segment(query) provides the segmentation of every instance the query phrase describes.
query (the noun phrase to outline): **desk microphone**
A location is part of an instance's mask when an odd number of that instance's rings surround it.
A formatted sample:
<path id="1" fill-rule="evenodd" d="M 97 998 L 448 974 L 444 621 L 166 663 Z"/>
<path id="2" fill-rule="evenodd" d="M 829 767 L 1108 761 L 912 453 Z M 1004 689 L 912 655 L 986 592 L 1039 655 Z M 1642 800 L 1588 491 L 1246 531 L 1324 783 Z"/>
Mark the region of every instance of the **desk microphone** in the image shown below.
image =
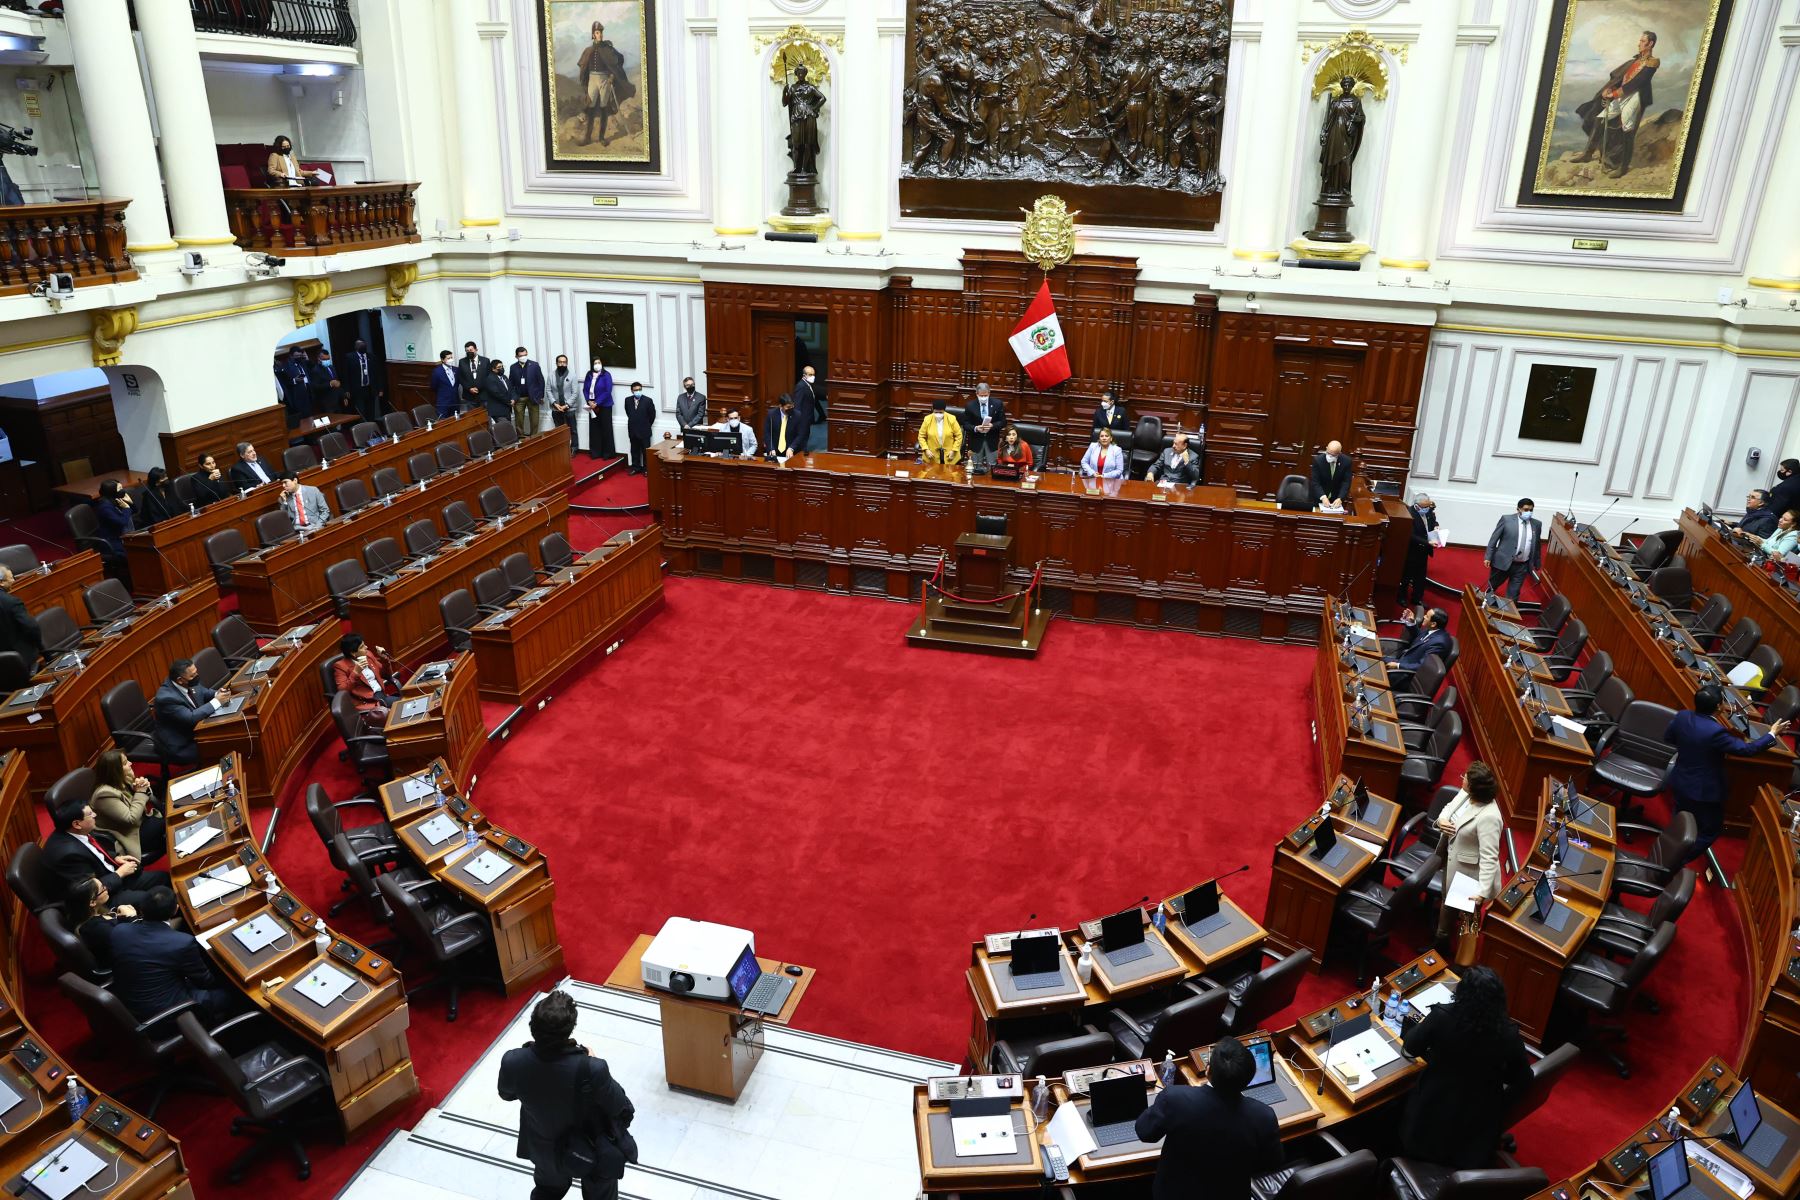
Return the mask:
<path id="1" fill-rule="evenodd" d="M 1250 864 L 1247 863 L 1237 868 L 1223 873 L 1214 877 L 1213 882 L 1217 883 L 1236 874 L 1247 872 L 1250 868 Z"/>
<path id="2" fill-rule="evenodd" d="M 1615 545 L 1622 545 L 1626 533 L 1636 524 L 1640 517 L 1633 517 L 1620 532 L 1613 541 Z"/>
<path id="3" fill-rule="evenodd" d="M 1580 472 L 1577 470 L 1574 474 L 1574 479 L 1572 482 L 1570 496 L 1567 509 L 1568 519 L 1571 524 L 1575 524 L 1575 517 L 1573 505 L 1573 498 L 1575 494 L 1579 480 Z"/>
<path id="4" fill-rule="evenodd" d="M 1623 497 L 1615 497 L 1613 501 L 1591 522 L 1587 523 L 1587 527 L 1591 529 L 1597 528 L 1599 521 L 1609 514 L 1613 507 L 1615 507 Z M 1572 508 L 1571 510 L 1571 520 L 1572 518 Z"/>
<path id="5" fill-rule="evenodd" d="M 1337 1043 L 1340 1030 L 1348 1022 L 1340 1021 L 1334 1021 L 1329 1032 L 1327 1046 L 1321 1060 L 1322 1065 L 1319 1080 L 1315 1094 L 1322 1096 L 1325 1088 L 1326 1072 L 1331 1069 L 1330 1059 L 1332 1051 Z"/>

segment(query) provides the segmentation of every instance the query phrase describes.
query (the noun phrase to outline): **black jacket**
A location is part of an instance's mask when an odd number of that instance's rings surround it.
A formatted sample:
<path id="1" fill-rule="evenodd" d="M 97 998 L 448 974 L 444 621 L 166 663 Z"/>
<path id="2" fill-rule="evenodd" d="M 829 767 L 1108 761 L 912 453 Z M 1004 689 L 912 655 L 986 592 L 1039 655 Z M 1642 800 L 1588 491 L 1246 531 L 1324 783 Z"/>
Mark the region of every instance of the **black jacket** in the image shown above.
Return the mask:
<path id="1" fill-rule="evenodd" d="M 480 398 L 491 420 L 511 420 L 513 413 L 513 404 L 512 390 L 503 373 L 489 371 L 480 381 Z"/>
<path id="2" fill-rule="evenodd" d="M 139 1021 L 147 1019 L 185 1002 L 203 1000 L 205 989 L 220 984 L 194 935 L 173 929 L 158 920 L 115 921 L 108 939 L 113 972 L 110 988 Z"/>
<path id="3" fill-rule="evenodd" d="M 1424 557 L 1429 557 L 1436 551 L 1429 539 L 1429 534 L 1437 528 L 1437 523 L 1434 510 L 1421 509 L 1414 505 L 1408 505 L 1409 512 L 1412 517 L 1412 523 L 1409 533 L 1409 556 L 1415 553 Z"/>
<path id="4" fill-rule="evenodd" d="M 490 360 L 478 355 L 474 360 L 465 356 L 456 360 L 456 378 L 460 407 L 471 407 L 483 398 L 477 394 L 481 389 L 482 381 L 490 375 Z"/>
<path id="5" fill-rule="evenodd" d="M 624 401 L 628 436 L 634 443 L 647 446 L 651 440 L 656 414 L 656 403 L 646 394 L 628 395 Z"/>
<path id="6" fill-rule="evenodd" d="M 1778 479 L 1770 489 L 1771 493 L 1769 503 L 1765 506 L 1778 518 L 1782 512 L 1790 510 L 1800 511 L 1800 472 L 1784 479 Z"/>
<path id="7" fill-rule="evenodd" d="M 1779 514 L 1771 507 L 1765 507 L 1747 512 L 1737 526 L 1745 533 L 1764 538 L 1771 536 L 1776 531 Z"/>
<path id="8" fill-rule="evenodd" d="M 17 652 L 24 658 L 27 671 L 35 670 L 43 649 L 42 636 L 38 625 L 21 600 L 9 591 L 0 590 L 0 653 Z"/>
<path id="9" fill-rule="evenodd" d="M 1137 1118 L 1135 1131 L 1140 1141 L 1164 1141 L 1152 1191 L 1154 1200 L 1249 1200 L 1251 1178 L 1279 1169 L 1283 1159 L 1276 1115 L 1266 1103 L 1241 1096 L 1229 1097 L 1209 1086 L 1177 1086 L 1163 1089 L 1152 1106 Z"/>
<path id="10" fill-rule="evenodd" d="M 211 480 L 206 472 L 196 470 L 189 476 L 193 489 L 196 507 L 203 507 L 233 495 L 236 489 L 228 471 L 222 471 L 217 481 Z"/>
<path id="11" fill-rule="evenodd" d="M 1310 483 L 1311 497 L 1315 506 L 1323 496 L 1340 501 L 1348 497 L 1353 469 L 1353 459 L 1348 453 L 1340 453 L 1336 465 L 1330 464 L 1323 452 L 1315 455 L 1312 463 Z"/>
<path id="12" fill-rule="evenodd" d="M 228 479 L 232 489 L 252 489 L 264 486 L 264 482 L 257 477 L 250 464 L 240 459 L 230 467 L 228 474 Z M 280 478 L 280 471 L 259 456 L 257 463 L 268 476 L 270 483 Z"/>
<path id="13" fill-rule="evenodd" d="M 191 696 L 171 680 L 165 679 L 156 692 L 153 701 L 154 718 L 153 739 L 159 749 L 173 759 L 187 758 L 198 753 L 194 733 L 197 724 L 215 711 L 213 703 L 214 689 L 197 682 L 191 690 Z"/>
<path id="14" fill-rule="evenodd" d="M 1405 1037 L 1404 1051 L 1427 1062 L 1408 1100 L 1400 1131 L 1405 1155 L 1459 1170 L 1491 1166 L 1510 1103 L 1530 1081 L 1530 1067 L 1524 1044 L 1509 1020 L 1505 1034 L 1498 1039 L 1466 1037 L 1458 1030 L 1452 1017 L 1453 1003 L 1437 1007 Z"/>
<path id="15" fill-rule="evenodd" d="M 988 399 L 990 420 L 993 426 L 986 435 L 979 432 L 978 427 L 981 423 L 979 397 L 971 397 L 964 409 L 964 424 L 970 439 L 982 439 L 991 447 L 998 446 L 1007 422 L 1004 405 L 998 397 L 990 394 Z"/>
<path id="16" fill-rule="evenodd" d="M 592 1059 L 589 1078 L 591 1086 L 585 1111 L 578 1111 L 575 1102 L 582 1063 L 590 1058 L 583 1048 L 571 1042 L 557 1048 L 540 1048 L 534 1041 L 504 1054 L 496 1082 L 501 1100 L 521 1102 L 516 1154 L 537 1164 L 554 1164 L 560 1136 L 579 1124 L 599 1134 L 603 1165 L 608 1157 L 604 1144 L 610 1137 L 622 1145 L 625 1158 L 635 1162 L 636 1150 L 628 1131 L 635 1109 L 603 1059 Z M 620 1161 L 617 1174 L 600 1173 L 603 1177 L 618 1178 L 624 1167 Z"/>
<path id="17" fill-rule="evenodd" d="M 65 890 L 87 879 L 98 877 L 112 894 L 124 889 L 125 883 L 116 872 L 109 870 L 75 834 L 55 829 L 45 839 L 42 845 L 41 859 L 46 868 L 60 880 Z M 112 834 L 96 829 L 90 835 L 110 854 L 118 855 L 118 845 Z"/>
<path id="18" fill-rule="evenodd" d="M 172 485 L 166 483 L 161 490 L 146 488 L 143 493 L 139 521 L 140 528 L 145 528 L 164 520 L 187 513 L 187 505 L 175 495 Z"/>
<path id="19" fill-rule="evenodd" d="M 1096 431 L 1102 428 L 1109 428 L 1117 435 L 1131 433 L 1131 424 L 1123 404 L 1115 401 L 1109 417 L 1103 404 L 1096 407 L 1091 424 L 1092 430 Z"/>

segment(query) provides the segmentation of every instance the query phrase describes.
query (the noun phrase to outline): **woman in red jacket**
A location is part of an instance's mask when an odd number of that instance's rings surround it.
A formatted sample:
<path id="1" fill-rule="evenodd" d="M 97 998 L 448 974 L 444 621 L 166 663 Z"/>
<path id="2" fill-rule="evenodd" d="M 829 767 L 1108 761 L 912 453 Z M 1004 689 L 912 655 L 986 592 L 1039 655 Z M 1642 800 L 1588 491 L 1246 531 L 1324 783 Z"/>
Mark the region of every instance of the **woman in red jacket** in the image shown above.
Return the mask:
<path id="1" fill-rule="evenodd" d="M 341 657 L 332 664 L 336 690 L 349 692 L 368 725 L 379 726 L 385 722 L 388 708 L 399 699 L 393 678 L 394 666 L 385 649 L 369 645 L 361 635 L 350 632 L 340 640 Z"/>

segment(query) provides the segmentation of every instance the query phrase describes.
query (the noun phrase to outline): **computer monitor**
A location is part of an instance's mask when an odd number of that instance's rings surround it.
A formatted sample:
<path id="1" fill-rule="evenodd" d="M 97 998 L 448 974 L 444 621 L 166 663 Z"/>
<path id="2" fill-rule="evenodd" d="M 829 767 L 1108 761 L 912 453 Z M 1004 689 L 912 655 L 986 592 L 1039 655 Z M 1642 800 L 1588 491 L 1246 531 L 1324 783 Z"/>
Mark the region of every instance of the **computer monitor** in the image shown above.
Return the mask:
<path id="1" fill-rule="evenodd" d="M 684 452 L 690 454 L 703 454 L 707 448 L 707 439 L 705 431 L 695 428 L 691 428 L 682 431 L 682 440 Z"/>
<path id="2" fill-rule="evenodd" d="M 1266 1037 L 1247 1041 L 1244 1046 L 1250 1053 L 1255 1064 L 1255 1075 L 1245 1088 L 1252 1088 L 1272 1082 L 1274 1078 L 1273 1056 L 1271 1043 Z"/>
<path id="3" fill-rule="evenodd" d="M 1321 822 L 1316 832 L 1311 850 L 1312 857 L 1316 859 L 1323 859 L 1335 846 L 1337 842 L 1337 837 L 1331 821 L 1328 819 Z"/>
<path id="4" fill-rule="evenodd" d="M 1566 824 L 1560 824 L 1553 837 L 1554 861 L 1560 865 L 1566 861 L 1569 851 L 1569 837 Z"/>
<path id="5" fill-rule="evenodd" d="M 1142 943 L 1145 939 L 1141 909 L 1134 906 L 1121 912 L 1103 918 L 1101 922 L 1101 943 L 1109 953 Z"/>
<path id="6" fill-rule="evenodd" d="M 742 454 L 743 439 L 741 429 L 705 430 L 706 449 L 710 452 L 738 456 Z"/>
<path id="7" fill-rule="evenodd" d="M 1652 1200 L 1669 1200 L 1689 1184 L 1690 1179 L 1685 1147 L 1685 1139 L 1679 1138 L 1650 1159 L 1647 1167 Z"/>
<path id="8" fill-rule="evenodd" d="M 1741 1148 L 1746 1145 L 1761 1125 L 1763 1120 L 1759 1103 L 1752 1087 L 1748 1082 L 1743 1082 L 1727 1104 L 1732 1127 L 1731 1139 Z"/>
<path id="9" fill-rule="evenodd" d="M 761 968 L 752 950 L 747 945 L 728 975 L 728 982 L 735 1002 L 741 1007 L 747 999 L 751 991 L 761 976 Z"/>
<path id="10" fill-rule="evenodd" d="M 1089 1084 L 1090 1122 L 1095 1127 L 1133 1122 L 1147 1108 L 1147 1096 L 1144 1076 L 1133 1072 L 1095 1079 Z"/>
<path id="11" fill-rule="evenodd" d="M 1546 921 L 1555 905 L 1554 894 L 1547 874 L 1539 877 L 1533 887 L 1534 919 L 1541 923 Z"/>
<path id="12" fill-rule="evenodd" d="M 1208 880 L 1184 893 L 1180 903 L 1182 919 L 1185 924 L 1195 924 L 1215 916 L 1219 910 L 1219 891 L 1216 880 Z"/>
<path id="13" fill-rule="evenodd" d="M 1356 781 L 1352 807 L 1352 817 L 1357 820 L 1363 820 L 1366 816 L 1370 800 L 1370 795 L 1365 781 L 1360 777 Z"/>
<path id="14" fill-rule="evenodd" d="M 1013 938 L 1010 944 L 1010 971 L 1012 975 L 1028 975 L 1060 971 L 1059 938 L 1054 932 Z"/>

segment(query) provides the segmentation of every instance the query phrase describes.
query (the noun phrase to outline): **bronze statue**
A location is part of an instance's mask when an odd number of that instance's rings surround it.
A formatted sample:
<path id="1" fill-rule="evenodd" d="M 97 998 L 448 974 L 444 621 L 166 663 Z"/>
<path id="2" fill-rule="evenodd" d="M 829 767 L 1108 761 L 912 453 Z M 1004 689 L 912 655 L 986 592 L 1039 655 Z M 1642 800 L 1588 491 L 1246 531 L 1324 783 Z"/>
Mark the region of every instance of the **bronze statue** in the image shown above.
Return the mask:
<path id="1" fill-rule="evenodd" d="M 1353 207 L 1352 180 L 1354 161 L 1360 149 L 1366 119 L 1360 99 L 1355 95 L 1355 79 L 1345 75 L 1340 81 L 1340 91 L 1330 97 L 1319 137 L 1321 186 L 1317 202 L 1318 222 L 1306 235 L 1314 241 L 1345 243 L 1355 240 L 1348 229 L 1348 210 Z"/>
<path id="2" fill-rule="evenodd" d="M 794 174 L 816 175 L 819 147 L 818 119 L 827 99 L 815 85 L 808 82 L 808 68 L 802 65 L 795 67 L 793 81 L 784 86 L 781 102 L 788 111 L 790 129 L 787 139 Z"/>

